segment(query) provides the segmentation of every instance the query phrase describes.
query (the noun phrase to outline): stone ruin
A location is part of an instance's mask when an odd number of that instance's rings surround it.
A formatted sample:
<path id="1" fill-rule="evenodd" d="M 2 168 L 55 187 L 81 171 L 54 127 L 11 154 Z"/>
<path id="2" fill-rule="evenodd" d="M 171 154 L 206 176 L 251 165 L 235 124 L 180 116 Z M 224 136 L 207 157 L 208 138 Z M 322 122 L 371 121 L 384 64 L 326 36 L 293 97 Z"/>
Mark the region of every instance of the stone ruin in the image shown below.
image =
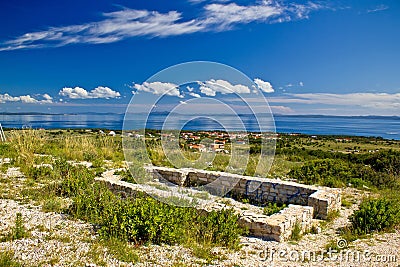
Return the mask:
<path id="1" fill-rule="evenodd" d="M 209 201 L 202 205 L 197 205 L 197 209 L 207 212 L 231 207 L 239 216 L 239 224 L 247 228 L 252 236 L 280 242 L 289 239 L 296 224 L 300 226 L 302 232 L 309 230 L 319 219 L 326 220 L 329 212 L 340 209 L 341 203 L 341 194 L 339 189 L 311 186 L 283 180 L 244 176 L 222 172 L 208 171 L 187 168 L 179 169 L 152 166 L 148 166 L 145 170 L 152 175 L 154 181 L 166 181 L 174 184 L 182 188 L 189 188 L 193 186 L 205 186 L 213 182 L 213 187 L 226 187 L 231 185 L 232 181 L 237 182 L 229 193 L 235 198 L 244 198 L 262 205 L 269 202 L 283 203 L 289 205 L 277 213 L 269 216 L 263 214 L 263 209 L 249 204 L 245 204 L 230 198 L 223 198 L 213 197 L 213 201 Z M 96 180 L 103 182 L 115 193 L 130 195 L 140 192 L 148 192 L 149 187 L 141 185 L 124 182 L 117 179 L 110 179 L 102 177 Z M 162 194 L 167 194 L 159 190 L 152 190 Z"/>

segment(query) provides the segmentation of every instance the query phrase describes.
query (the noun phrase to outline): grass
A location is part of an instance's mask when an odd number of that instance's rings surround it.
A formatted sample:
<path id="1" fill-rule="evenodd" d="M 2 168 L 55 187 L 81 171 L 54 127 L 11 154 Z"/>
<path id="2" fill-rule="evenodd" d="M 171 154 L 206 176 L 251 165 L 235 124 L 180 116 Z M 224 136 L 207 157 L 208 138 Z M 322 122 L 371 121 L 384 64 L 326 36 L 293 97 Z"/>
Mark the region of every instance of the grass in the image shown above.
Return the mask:
<path id="1" fill-rule="evenodd" d="M 107 189 L 95 184 L 93 178 L 104 170 L 105 160 L 112 161 L 112 166 L 123 166 L 122 141 L 120 137 L 103 136 L 81 131 L 49 131 L 22 130 L 8 132 L 9 142 L 0 144 L 0 156 L 12 158 L 12 164 L 0 164 L 0 169 L 3 173 L 11 166 L 20 167 L 22 172 L 27 176 L 21 187 L 16 187 L 16 182 L 9 179 L 0 179 L 1 186 L 8 191 L 1 190 L 2 197 L 8 197 L 41 205 L 44 212 L 52 211 L 67 213 L 74 218 L 78 218 L 95 225 L 102 237 L 92 243 L 91 256 L 100 265 L 106 265 L 103 258 L 104 251 L 123 262 L 137 262 L 138 258 L 134 247 L 149 243 L 162 244 L 180 244 L 192 248 L 192 254 L 208 263 L 222 258 L 211 251 L 214 246 L 222 246 L 233 248 L 239 248 L 238 237 L 247 231 L 236 226 L 237 218 L 228 211 L 206 215 L 197 213 L 193 208 L 171 208 L 158 201 L 141 196 L 121 200 Z M 282 135 L 278 141 L 275 159 L 270 171 L 267 158 L 261 158 L 253 142 L 249 145 L 251 152 L 248 164 L 244 157 L 233 159 L 230 154 L 218 154 L 209 162 L 208 169 L 268 177 L 279 177 L 288 178 L 291 170 L 304 166 L 309 161 L 321 159 L 341 159 L 340 165 L 331 167 L 333 174 L 329 181 L 322 179 L 326 171 L 322 168 L 318 169 L 316 179 L 327 184 L 359 187 L 363 190 L 363 185 L 378 185 L 382 181 L 374 179 L 382 177 L 395 185 L 399 178 L 395 151 L 400 151 L 400 142 L 370 138 L 352 137 L 352 142 L 337 142 L 334 137 L 327 136 L 314 139 L 307 136 L 296 136 Z M 155 138 L 149 140 L 148 150 L 153 164 L 163 166 L 172 167 Z M 29 236 L 21 216 L 6 239 L 12 240 Z M 144 174 L 142 166 L 131 165 L 131 171 L 139 177 L 133 177 L 127 170 L 115 174 L 123 176 L 123 180 L 135 182 Z M 369 170 L 368 164 L 375 168 L 381 168 L 380 161 L 369 162 L 377 149 L 386 149 L 388 152 L 377 154 L 384 163 L 390 163 L 389 173 L 385 173 L 385 168 L 376 169 L 376 175 Z M 394 187 L 375 187 L 373 192 L 378 195 L 384 195 L 398 202 L 400 197 Z M 363 167 L 363 176 L 348 180 L 345 171 L 357 169 L 358 165 Z M 183 149 L 183 153 L 189 163 L 200 158 L 200 153 Z M 66 160 L 93 162 L 93 168 L 71 166 Z M 13 254 L 5 251 L 0 257 L 0 266 L 3 260 L 11 262 L 3 266 L 13 266 Z M 291 236 L 291 240 L 299 240 L 302 234 L 300 225 L 296 223 Z M 349 230 L 344 229 L 341 236 L 350 242 L 359 237 Z M 272 204 L 265 209 L 266 215 L 279 211 L 282 207 Z M 354 200 L 344 197 L 341 204 L 346 208 L 354 204 Z M 330 213 L 327 220 L 322 224 L 329 225 L 340 213 Z M 46 167 L 34 167 L 34 164 L 51 164 L 53 169 Z M 206 195 L 200 192 L 193 196 L 199 199 L 206 199 Z M 52 236 L 66 242 L 71 241 L 63 236 Z M 316 170 L 312 164 L 309 169 L 314 175 Z M 131 151 L 134 158 L 142 152 Z M 54 256 L 51 263 L 55 263 L 59 260 Z M 338 174 L 347 179 L 338 180 Z M 349 165 L 352 161 L 357 161 L 357 165 Z M 176 202 L 183 201 L 177 198 Z"/>
<path id="2" fill-rule="evenodd" d="M 0 251 L 0 267 L 20 267 L 22 266 L 19 262 L 14 259 L 14 253 L 11 251 Z"/>
<path id="3" fill-rule="evenodd" d="M 350 207 L 353 205 L 353 202 L 350 200 L 346 198 L 342 198 L 341 205 L 343 207 L 349 208 Z"/>
<path id="4" fill-rule="evenodd" d="M 268 216 L 272 215 L 279 212 L 280 211 L 285 208 L 286 208 L 287 205 L 285 204 L 280 204 L 269 202 L 263 209 L 263 213 Z"/>
<path id="5" fill-rule="evenodd" d="M 338 245 L 338 241 L 334 239 L 330 239 L 332 240 L 329 240 L 327 244 L 325 245 L 325 249 L 329 251 L 330 250 L 334 250 L 338 252 L 341 250 L 346 249 L 346 247 L 342 247 Z"/>
<path id="6" fill-rule="evenodd" d="M 297 220 L 292 231 L 290 238 L 290 240 L 295 241 L 299 241 L 302 237 L 302 231 L 300 223 Z"/>
<path id="7" fill-rule="evenodd" d="M 121 266 L 126 266 L 122 263 L 138 263 L 140 259 L 137 252 L 137 249 L 130 244 L 126 242 L 120 240 L 114 239 L 97 239 L 94 241 L 90 242 L 90 247 L 85 255 L 90 261 L 98 266 L 108 266 L 107 264 L 106 257 L 108 257 L 122 262 Z M 80 263 L 83 265 L 85 263 Z M 76 265 L 76 263 L 73 264 Z"/>
<path id="8" fill-rule="evenodd" d="M 70 237 L 66 235 L 62 235 L 56 234 L 52 232 L 49 232 L 51 233 L 44 238 L 47 240 L 57 240 L 64 243 L 71 243 L 72 241 Z"/>
<path id="9" fill-rule="evenodd" d="M 335 219 L 339 218 L 340 214 L 340 211 L 338 210 L 333 210 L 328 212 L 326 220 L 321 221 L 320 224 L 321 227 L 324 228 L 328 227 Z"/>
<path id="10" fill-rule="evenodd" d="M 29 231 L 26 229 L 23 218 L 21 213 L 18 213 L 17 212 L 15 221 L 14 226 L 8 234 L 0 239 L 1 242 L 10 241 L 12 241 L 29 237 L 30 235 Z"/>
<path id="11" fill-rule="evenodd" d="M 42 207 L 42 211 L 47 212 L 61 212 L 63 211 L 64 201 L 62 198 L 55 196 L 50 196 L 50 197 L 43 200 L 41 207 Z"/>
<path id="12" fill-rule="evenodd" d="M 139 257 L 135 250 L 125 242 L 119 241 L 121 240 L 112 239 L 104 242 L 103 241 L 103 245 L 107 248 L 109 253 L 115 258 L 121 261 L 129 263 L 134 263 L 139 261 Z"/>
<path id="13" fill-rule="evenodd" d="M 192 253 L 192 255 L 200 259 L 201 259 L 205 260 L 207 264 L 211 264 L 214 260 L 218 260 L 222 259 L 222 257 L 212 252 L 212 250 L 213 246 L 209 244 L 205 244 L 201 245 L 198 244 L 190 245 L 190 246 Z"/>
<path id="14" fill-rule="evenodd" d="M 340 211 L 338 210 L 333 210 L 328 212 L 326 222 L 330 223 L 334 221 L 336 219 L 340 217 Z"/>

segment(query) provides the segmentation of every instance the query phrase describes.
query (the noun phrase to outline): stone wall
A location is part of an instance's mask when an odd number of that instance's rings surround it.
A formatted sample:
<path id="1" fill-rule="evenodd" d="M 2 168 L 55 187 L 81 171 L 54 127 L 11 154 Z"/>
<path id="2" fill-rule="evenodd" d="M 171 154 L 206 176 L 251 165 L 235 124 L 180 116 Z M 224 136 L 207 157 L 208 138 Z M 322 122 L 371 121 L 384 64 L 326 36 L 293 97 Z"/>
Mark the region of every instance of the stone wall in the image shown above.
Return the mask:
<path id="1" fill-rule="evenodd" d="M 290 239 L 291 235 L 297 223 L 301 229 L 301 233 L 308 231 L 316 223 L 313 220 L 313 207 L 295 205 L 289 204 L 290 205 L 279 212 L 269 216 L 262 213 L 262 209 L 260 209 L 258 213 L 253 210 L 240 210 L 236 204 L 234 209 L 239 216 L 238 224 L 249 230 L 249 234 L 253 236 L 280 242 Z M 205 208 L 206 211 L 217 210 L 227 207 L 215 202 L 208 205 L 212 207 Z"/>
<path id="2" fill-rule="evenodd" d="M 244 176 L 222 172 L 208 171 L 187 168 L 183 169 L 177 169 L 151 166 L 146 168 L 148 172 L 152 173 L 155 179 L 164 179 L 180 186 L 197 186 L 206 185 L 212 183 L 212 188 L 220 188 L 223 192 L 223 189 L 232 187 L 231 194 L 238 196 L 247 198 L 252 201 L 260 203 L 273 202 L 313 207 L 313 214 L 314 218 L 323 219 L 327 218 L 328 212 L 339 209 L 341 205 L 341 199 L 340 190 L 324 187 L 316 187 L 277 179 L 273 179 Z"/>
<path id="3" fill-rule="evenodd" d="M 211 201 L 207 201 L 206 204 L 200 204 L 195 207 L 204 212 L 218 211 L 224 209 L 233 209 L 239 218 L 238 222 L 240 226 L 244 227 L 249 230 L 249 234 L 256 237 L 260 237 L 269 240 L 281 242 L 289 239 L 296 224 L 300 225 L 302 232 L 309 230 L 315 222 L 312 219 L 313 207 L 294 205 L 290 205 L 279 212 L 270 216 L 263 214 L 263 209 L 249 204 L 245 204 L 231 199 L 226 199 L 215 197 Z M 98 177 L 95 181 L 103 183 L 115 194 L 121 195 L 125 198 L 130 196 L 134 197 L 140 193 L 148 192 L 149 188 L 138 184 L 134 184 L 104 177 Z M 156 194 L 158 190 L 161 195 L 167 193 L 153 188 L 151 193 Z"/>
<path id="4" fill-rule="evenodd" d="M 200 191 L 190 188 L 190 186 L 206 185 L 212 183 L 214 187 L 232 187 L 231 194 L 244 197 L 259 203 L 274 202 L 289 204 L 288 206 L 277 213 L 270 216 L 265 215 L 262 208 L 237 201 L 231 198 L 223 198 L 212 195 L 208 201 L 200 201 L 196 208 L 202 211 L 207 212 L 229 208 L 233 210 L 239 217 L 238 223 L 249 230 L 251 235 L 269 240 L 274 240 L 280 242 L 289 239 L 297 223 L 301 227 L 302 232 L 309 230 L 315 222 L 312 218 L 326 219 L 329 211 L 340 209 L 341 203 L 340 190 L 323 187 L 310 186 L 281 180 L 244 176 L 220 172 L 216 172 L 193 169 L 176 169 L 152 166 L 145 169 L 153 176 L 149 183 L 170 182 L 176 184 L 171 188 L 161 190 L 149 184 L 134 184 L 122 181 L 112 175 L 105 175 L 95 180 L 106 184 L 110 190 L 125 197 L 136 195 L 140 192 L 165 197 L 171 196 L 172 188 L 176 188 L 184 187 L 192 193 L 184 197 L 190 199 Z"/>

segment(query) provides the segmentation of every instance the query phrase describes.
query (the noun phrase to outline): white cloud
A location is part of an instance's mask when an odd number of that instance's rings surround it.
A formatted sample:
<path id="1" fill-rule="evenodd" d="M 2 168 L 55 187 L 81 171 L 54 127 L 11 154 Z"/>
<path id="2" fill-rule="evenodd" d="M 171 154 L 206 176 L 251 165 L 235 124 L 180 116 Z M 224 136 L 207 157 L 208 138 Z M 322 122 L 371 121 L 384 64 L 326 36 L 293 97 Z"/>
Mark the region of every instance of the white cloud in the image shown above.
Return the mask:
<path id="1" fill-rule="evenodd" d="M 229 82 L 224 80 L 217 80 L 211 79 L 211 80 L 204 82 L 197 82 L 200 86 L 200 92 L 208 96 L 215 96 L 217 92 L 224 94 L 235 93 L 242 94 L 246 93 L 250 93 L 250 88 L 247 86 L 239 84 L 235 85 L 233 85 Z"/>
<path id="2" fill-rule="evenodd" d="M 76 99 L 81 99 L 90 98 L 89 96 L 88 98 L 88 93 L 85 89 L 78 87 L 72 88 L 68 87 L 64 87 L 59 93 L 59 95 L 69 97 L 67 98 Z"/>
<path id="3" fill-rule="evenodd" d="M 239 84 L 232 84 L 227 81 L 219 79 L 218 80 L 212 79 L 207 81 L 198 81 L 197 83 L 199 86 L 199 91 L 203 94 L 207 96 L 216 96 L 217 93 L 226 94 L 236 93 L 237 94 L 248 94 L 252 92 L 249 87 L 245 85 Z M 142 84 L 135 84 L 131 87 L 135 90 L 131 92 L 134 94 L 141 92 L 145 92 L 150 93 L 156 95 L 161 95 L 176 96 L 182 98 L 184 97 L 184 93 L 180 93 L 179 86 L 173 83 L 163 82 L 145 82 Z M 269 82 L 265 82 L 259 79 L 256 79 L 259 85 L 264 92 L 272 92 L 274 91 L 272 87 Z M 198 93 L 194 92 L 195 88 L 186 85 L 187 94 L 191 96 L 196 98 L 200 98 L 202 96 Z"/>
<path id="4" fill-rule="evenodd" d="M 119 92 L 115 91 L 114 91 L 108 87 L 98 86 L 98 87 L 91 91 L 90 91 L 89 95 L 93 98 L 107 98 L 105 99 L 113 98 L 117 98 L 121 96 Z"/>
<path id="5" fill-rule="evenodd" d="M 202 86 L 200 87 L 201 93 L 202 93 L 206 95 L 207 96 L 214 96 L 216 95 L 216 91 L 211 88 L 207 86 Z"/>
<path id="6" fill-rule="evenodd" d="M 221 2 L 221 3 L 225 2 L 229 2 L 231 0 L 188 0 L 188 2 L 195 4 L 197 4 L 205 2 Z"/>
<path id="7" fill-rule="evenodd" d="M 43 98 L 46 100 L 52 100 L 53 99 L 50 95 L 46 94 L 43 94 Z"/>
<path id="8" fill-rule="evenodd" d="M 254 5 L 244 5 L 242 6 L 235 3 L 229 3 L 225 4 L 221 3 L 215 3 L 204 6 L 206 17 L 203 22 L 204 25 L 211 25 L 218 30 L 226 30 L 230 29 L 237 24 L 244 24 L 254 22 L 279 23 L 286 22 L 296 19 L 301 19 L 308 18 L 309 13 L 314 10 L 322 9 L 323 7 L 320 5 L 309 2 L 305 5 L 297 4 L 283 4 L 279 1 L 270 1 L 264 0 Z"/>
<path id="9" fill-rule="evenodd" d="M 270 106 L 271 110 L 273 113 L 282 114 L 293 114 L 294 112 L 295 111 L 291 108 L 286 106 Z"/>
<path id="10" fill-rule="evenodd" d="M 159 82 L 154 82 L 148 83 L 150 82 L 145 82 L 142 84 L 134 84 L 133 88 L 137 90 L 137 91 L 141 91 L 151 93 L 157 95 L 161 95 L 176 96 L 181 98 L 183 97 L 180 93 L 179 88 L 178 90 L 178 85 L 171 83 L 165 82 L 167 83 Z"/>
<path id="11" fill-rule="evenodd" d="M 289 21 L 295 19 L 306 19 L 311 11 L 324 8 L 321 6 L 310 2 L 304 5 L 296 4 L 288 4 L 284 5 L 277 1 L 263 1 L 257 4 L 242 6 L 235 3 L 221 3 L 222 1 L 216 1 L 217 3 L 206 4 L 203 9 L 198 18 L 184 19 L 183 14 L 177 11 L 171 11 L 164 13 L 156 11 L 128 9 L 128 8 L 113 12 L 103 13 L 101 20 L 81 24 L 58 27 L 50 27 L 45 30 L 27 33 L 13 39 L 0 43 L 0 51 L 49 47 L 58 47 L 73 44 L 85 43 L 90 44 L 112 43 L 128 38 L 139 36 L 161 37 L 182 35 L 205 31 L 223 31 L 231 29 L 234 25 L 254 22 L 277 23 Z"/>
<path id="12" fill-rule="evenodd" d="M 264 3 L 260 5 L 240 6 L 235 3 L 223 4 L 214 3 L 209 5 L 205 6 L 206 14 L 206 19 L 204 23 L 209 24 L 218 25 L 218 30 L 223 30 L 229 28 L 233 25 L 239 23 L 248 23 L 254 21 L 265 21 L 271 17 L 276 16 L 282 13 L 283 11 L 280 7 L 276 5 L 272 5 L 268 3 Z"/>
<path id="13" fill-rule="evenodd" d="M 300 88 L 301 87 L 305 86 L 304 85 L 304 84 L 301 80 L 299 83 Z"/>
<path id="14" fill-rule="evenodd" d="M 16 96 L 12 96 L 7 93 L 3 94 L 0 94 L 0 103 L 13 102 L 20 102 L 30 104 L 36 103 L 43 104 L 48 103 L 52 103 L 52 97 L 47 94 L 42 95 L 43 100 L 39 100 L 29 95 Z"/>
<path id="15" fill-rule="evenodd" d="M 21 100 L 20 99 L 19 97 L 15 97 L 8 95 L 10 94 L 4 93 L 6 94 L 0 94 L 0 103 L 12 102 L 16 102 Z"/>
<path id="16" fill-rule="evenodd" d="M 367 13 L 373 13 L 386 10 L 389 9 L 389 6 L 382 4 L 380 5 L 379 5 L 372 9 L 367 10 Z"/>
<path id="17" fill-rule="evenodd" d="M 281 97 L 271 97 L 267 100 L 272 103 L 288 103 L 311 104 L 337 105 L 344 106 L 357 106 L 366 108 L 385 109 L 394 109 L 400 111 L 400 93 L 393 94 L 383 93 L 361 93 L 339 94 L 317 93 L 307 93 L 303 94 L 287 94 Z"/>
<path id="18" fill-rule="evenodd" d="M 179 101 L 181 105 L 182 104 L 186 105 L 187 103 L 184 101 Z"/>
<path id="19" fill-rule="evenodd" d="M 182 14 L 176 11 L 172 11 L 165 13 L 160 13 L 156 11 L 126 9 L 103 14 L 103 20 L 83 24 L 60 27 L 51 27 L 47 30 L 27 33 L 14 39 L 2 43 L 0 47 L 0 51 L 13 50 L 27 48 L 36 48 L 54 46 L 52 47 L 62 46 L 70 44 L 84 43 L 95 44 L 116 42 L 130 37 L 139 36 L 158 36 L 160 37 L 186 34 L 203 30 L 203 26 L 198 23 L 198 21 L 192 20 L 182 21 Z"/>
<path id="20" fill-rule="evenodd" d="M 116 91 L 114 91 L 108 87 L 99 86 L 89 92 L 86 90 L 80 87 L 70 88 L 72 87 L 66 87 L 61 90 L 60 89 L 59 95 L 67 97 L 71 99 L 86 99 L 103 98 L 107 99 L 112 98 L 116 98 L 120 97 L 120 93 Z"/>
<path id="21" fill-rule="evenodd" d="M 258 78 L 254 79 L 254 81 L 255 83 L 259 89 L 266 93 L 270 93 L 274 92 L 274 90 L 271 84 L 269 83 L 271 82 L 264 81 Z"/>
<path id="22" fill-rule="evenodd" d="M 34 98 L 29 95 L 23 95 L 25 96 L 21 96 L 19 97 L 21 102 L 26 103 L 36 103 L 40 102 L 38 100 Z"/>
<path id="23" fill-rule="evenodd" d="M 43 100 L 39 101 L 42 103 L 53 103 L 53 98 L 48 94 L 46 93 L 42 95 Z"/>
<path id="24" fill-rule="evenodd" d="M 195 97 L 195 98 L 199 98 L 202 97 L 198 94 L 193 92 L 190 92 L 189 95 Z"/>

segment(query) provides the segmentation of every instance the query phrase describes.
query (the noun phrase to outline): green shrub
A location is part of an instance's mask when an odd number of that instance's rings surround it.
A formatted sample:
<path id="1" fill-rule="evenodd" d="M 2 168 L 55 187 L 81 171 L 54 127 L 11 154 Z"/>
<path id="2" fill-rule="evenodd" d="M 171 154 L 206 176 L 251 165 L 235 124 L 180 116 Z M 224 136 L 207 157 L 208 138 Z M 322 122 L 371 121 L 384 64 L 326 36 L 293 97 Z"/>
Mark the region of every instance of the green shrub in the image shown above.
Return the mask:
<path id="1" fill-rule="evenodd" d="M 190 239 L 194 239 L 198 242 L 203 241 L 230 247 L 236 247 L 242 230 L 238 227 L 237 222 L 238 218 L 230 210 L 226 210 L 219 212 L 212 211 L 206 215 L 201 214 L 193 208 L 188 208 L 178 207 L 166 204 L 149 197 L 140 197 L 131 200 L 117 201 L 112 211 L 106 213 L 108 216 L 104 217 L 103 225 L 100 231 L 104 237 L 114 237 L 130 241 L 138 244 L 150 242 L 157 244 L 170 244 L 183 243 Z"/>
<path id="2" fill-rule="evenodd" d="M 25 227 L 21 212 L 16 214 L 15 224 L 10 233 L 0 239 L 1 242 L 7 241 L 11 241 L 21 239 L 28 237 L 29 237 L 29 234 Z"/>
<path id="3" fill-rule="evenodd" d="M 37 167 L 31 166 L 27 169 L 26 175 L 30 178 L 31 178 L 35 180 L 39 180 L 43 178 L 48 178 L 52 177 L 53 173 L 53 171 L 50 167 L 44 166 Z"/>
<path id="4" fill-rule="evenodd" d="M 132 262 L 135 263 L 139 261 L 139 257 L 137 253 L 128 245 L 128 243 L 121 241 L 117 239 L 105 239 L 107 240 L 102 240 L 100 243 L 101 245 L 107 248 L 108 253 L 112 255 L 115 258 L 123 262 L 130 263 Z"/>
<path id="5" fill-rule="evenodd" d="M 208 241 L 212 243 L 221 245 L 232 248 L 238 248 L 239 244 L 239 236 L 247 231 L 245 229 L 241 229 L 238 225 L 238 215 L 236 215 L 232 209 L 225 209 L 217 212 L 213 211 L 205 215 L 200 214 L 196 211 L 197 215 L 194 222 L 195 224 L 194 226 L 197 231 L 198 236 L 202 239 Z"/>
<path id="6" fill-rule="evenodd" d="M 137 183 L 133 176 L 132 175 L 129 170 L 120 170 L 122 171 L 117 171 L 113 174 L 116 175 L 117 175 L 121 176 L 121 180 L 124 181 L 131 183 Z"/>
<path id="7" fill-rule="evenodd" d="M 307 162 L 302 166 L 293 169 L 289 174 L 292 177 L 308 184 L 318 184 L 335 187 L 344 185 L 343 182 L 349 177 L 351 177 L 351 172 L 349 166 L 347 162 L 341 160 L 327 159 L 323 159 L 321 160 L 315 160 Z"/>
<path id="8" fill-rule="evenodd" d="M 290 238 L 291 240 L 298 241 L 300 240 L 302 236 L 302 235 L 301 231 L 302 232 L 300 223 L 297 220 L 292 231 Z"/>
<path id="9" fill-rule="evenodd" d="M 338 210 L 332 210 L 330 211 L 329 211 L 327 215 L 326 222 L 331 223 L 329 222 L 333 222 L 336 219 L 340 217 L 340 211 Z"/>
<path id="10" fill-rule="evenodd" d="M 389 149 L 391 150 L 387 150 L 381 151 L 368 156 L 364 161 L 364 163 L 370 165 L 374 170 L 391 175 L 400 176 L 400 151 L 396 151 Z"/>
<path id="11" fill-rule="evenodd" d="M 22 265 L 18 263 L 18 262 L 14 260 L 14 253 L 9 251 L 4 251 L 6 252 L 0 252 L 0 267 L 18 267 L 22 266 Z"/>
<path id="12" fill-rule="evenodd" d="M 263 212 L 264 214 L 269 216 L 273 214 L 277 213 L 283 209 L 288 205 L 284 204 L 279 204 L 270 202 L 264 207 Z"/>
<path id="13" fill-rule="evenodd" d="M 83 188 L 72 187 L 76 191 L 71 193 L 73 202 L 67 212 L 73 216 L 90 222 L 99 225 L 101 236 L 106 239 L 113 238 L 132 242 L 136 244 L 141 244 L 149 242 L 157 244 L 169 244 L 184 243 L 190 240 L 200 243 L 211 243 L 234 248 L 238 246 L 240 235 L 245 231 L 237 225 L 238 217 L 230 210 L 225 210 L 217 212 L 211 212 L 207 214 L 203 214 L 193 208 L 173 206 L 139 194 L 134 198 L 127 198 L 123 200 L 116 196 L 102 184 L 93 183 Z M 69 183 L 62 184 L 70 189 Z"/>
<path id="14" fill-rule="evenodd" d="M 13 240 L 16 240 L 24 238 L 28 236 L 28 233 L 25 227 L 23 219 L 21 213 L 17 213 L 16 216 L 15 222 L 15 226 L 13 229 Z"/>
<path id="15" fill-rule="evenodd" d="M 378 188 L 395 188 L 400 186 L 398 178 L 394 175 L 395 171 L 385 172 L 381 168 L 375 169 L 363 163 L 354 163 L 341 159 L 319 159 L 305 162 L 303 166 L 296 167 L 289 172 L 290 176 L 298 180 L 307 184 L 318 184 L 330 187 L 342 187 L 350 184 L 357 188 L 363 188 L 363 186 L 374 186 Z"/>
<path id="16" fill-rule="evenodd" d="M 83 188 L 79 188 L 78 191 L 71 193 L 73 202 L 68 208 L 66 212 L 73 216 L 90 222 L 96 224 L 102 224 L 105 217 L 107 217 L 109 213 L 116 212 L 114 210 L 118 208 L 117 203 L 118 199 L 111 191 L 107 189 L 105 185 L 96 183 L 93 183 Z M 66 191 L 65 189 L 61 189 L 61 192 Z M 70 183 L 65 183 L 66 186 Z"/>
<path id="17" fill-rule="evenodd" d="M 60 175 L 61 180 L 60 191 L 61 196 L 69 197 L 73 197 L 81 191 L 90 186 L 94 181 L 95 176 L 94 172 L 90 170 L 83 166 L 71 166 L 73 165 L 66 166 L 62 165 L 58 171 Z"/>
<path id="18" fill-rule="evenodd" d="M 400 209 L 397 203 L 391 200 L 384 198 L 380 198 L 378 199 L 368 199 L 363 201 L 358 209 L 354 213 L 350 218 L 352 232 L 359 235 L 368 234 L 376 231 L 380 231 L 387 230 L 400 223 Z"/>

